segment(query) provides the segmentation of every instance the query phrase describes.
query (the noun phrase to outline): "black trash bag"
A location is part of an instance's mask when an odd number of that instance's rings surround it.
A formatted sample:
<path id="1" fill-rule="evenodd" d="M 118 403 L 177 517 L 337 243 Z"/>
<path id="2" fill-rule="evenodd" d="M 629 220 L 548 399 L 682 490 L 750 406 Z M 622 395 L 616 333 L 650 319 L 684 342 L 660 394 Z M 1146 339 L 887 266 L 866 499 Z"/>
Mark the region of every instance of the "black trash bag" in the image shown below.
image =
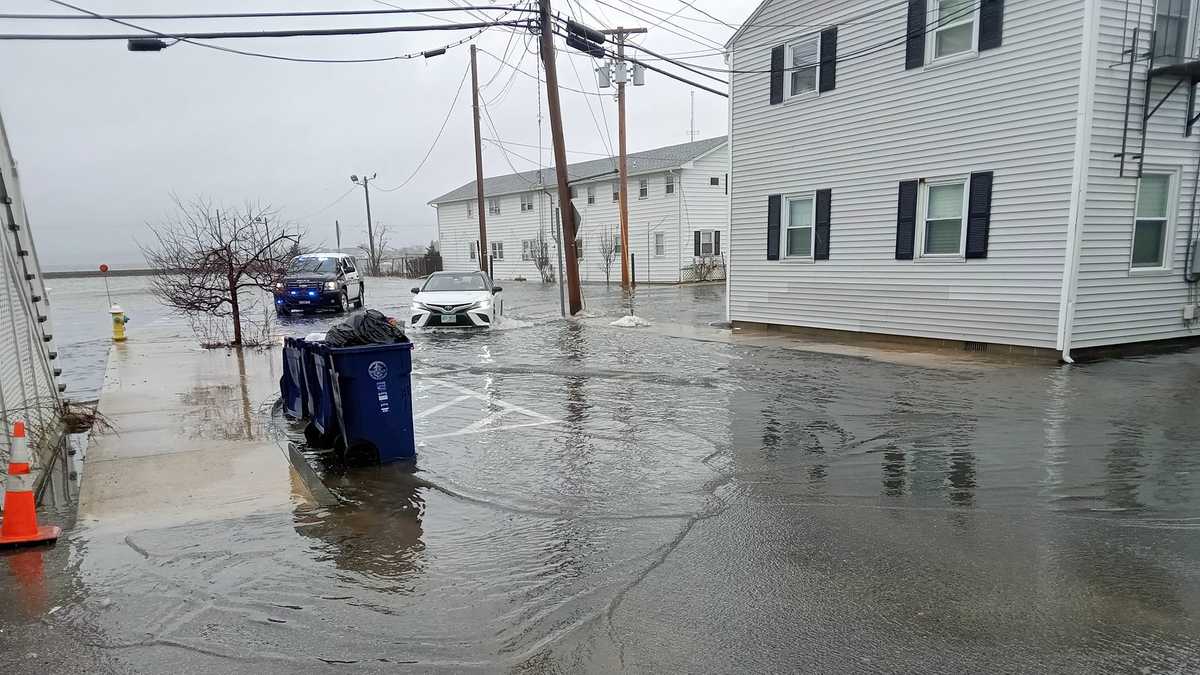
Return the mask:
<path id="1" fill-rule="evenodd" d="M 352 317 L 346 321 L 335 325 L 327 332 L 325 342 L 329 347 L 349 347 L 379 344 L 391 344 L 409 341 L 401 326 L 391 322 L 387 317 L 377 310 L 370 309 Z"/>

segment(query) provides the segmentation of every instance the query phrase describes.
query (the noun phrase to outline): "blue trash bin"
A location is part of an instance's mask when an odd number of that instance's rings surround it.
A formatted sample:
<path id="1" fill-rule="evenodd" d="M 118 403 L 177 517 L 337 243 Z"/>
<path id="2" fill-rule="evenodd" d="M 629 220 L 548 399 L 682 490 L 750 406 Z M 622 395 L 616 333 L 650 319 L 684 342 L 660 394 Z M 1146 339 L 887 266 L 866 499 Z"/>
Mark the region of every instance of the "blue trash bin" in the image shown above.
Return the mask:
<path id="1" fill-rule="evenodd" d="M 306 412 L 310 422 L 305 431 L 306 440 L 309 446 L 316 448 L 332 448 L 340 430 L 336 412 L 332 377 L 330 372 L 328 348 L 322 344 L 305 342 L 302 350 L 305 377 L 307 382 L 308 406 Z"/>
<path id="2" fill-rule="evenodd" d="M 302 341 L 291 338 L 286 338 L 283 352 L 283 372 L 280 383 L 282 403 L 285 414 L 294 419 L 299 419 L 305 417 L 305 402 L 307 395 L 304 369 L 303 364 L 303 354 L 301 346 Z"/>
<path id="3" fill-rule="evenodd" d="M 411 362 L 412 342 L 340 348 L 322 348 L 330 357 L 331 372 L 336 385 L 333 390 L 345 451 L 349 458 L 363 457 L 383 463 L 414 459 L 416 455 L 413 422 L 411 384 Z"/>

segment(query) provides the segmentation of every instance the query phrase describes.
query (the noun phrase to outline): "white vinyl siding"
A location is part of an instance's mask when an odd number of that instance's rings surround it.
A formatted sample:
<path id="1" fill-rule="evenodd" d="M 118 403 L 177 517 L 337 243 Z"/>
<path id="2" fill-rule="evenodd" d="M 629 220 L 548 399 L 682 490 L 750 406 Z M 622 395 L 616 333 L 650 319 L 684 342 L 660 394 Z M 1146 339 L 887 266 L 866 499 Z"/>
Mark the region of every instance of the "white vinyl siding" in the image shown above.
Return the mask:
<path id="1" fill-rule="evenodd" d="M 1120 176 L 1120 159 L 1113 155 L 1121 151 L 1128 70 L 1122 68 L 1134 27 L 1140 27 L 1137 51 L 1144 54 L 1150 50 L 1149 35 L 1155 24 L 1149 6 L 1139 23 L 1136 11 L 1126 15 L 1126 4 L 1119 0 L 1101 0 L 1099 47 L 1095 72 L 1096 89 L 1079 265 L 1077 294 L 1072 321 L 1072 348 L 1079 348 L 1200 335 L 1197 322 L 1183 322 L 1183 306 L 1195 303 L 1196 285 L 1185 282 L 1183 275 L 1188 247 L 1188 224 L 1193 217 L 1191 206 L 1195 187 L 1197 158 L 1200 154 L 1200 135 L 1183 136 L 1187 100 L 1186 85 L 1172 94 L 1149 120 L 1145 157 L 1145 174 L 1170 173 L 1175 177 L 1168 214 L 1169 227 L 1165 238 L 1163 266 L 1156 268 L 1132 268 L 1138 186 L 1136 158 L 1126 157 L 1124 177 Z M 1140 106 L 1145 90 L 1144 65 L 1135 74 L 1126 151 L 1132 155 L 1140 152 Z M 1156 105 L 1175 83 L 1160 79 L 1153 85 L 1151 105 Z"/>
<path id="2" fill-rule="evenodd" d="M 1055 347 L 1074 157 L 1083 3 L 1075 0 L 1004 4 L 1004 45 L 973 58 L 905 72 L 905 47 L 906 5 L 883 0 L 851 4 L 829 0 L 775 0 L 766 4 L 733 45 L 730 193 L 733 231 L 721 245 L 730 260 L 729 311 L 731 320 L 971 341 Z M 973 170 L 995 173 L 987 259 L 930 261 L 928 265 L 895 259 L 898 183 L 923 176 L 968 176 Z M 836 91 L 775 106 L 769 104 L 770 51 L 795 36 L 793 25 L 835 26 L 868 11 L 872 20 L 839 26 L 838 51 L 841 56 L 888 44 L 870 55 L 838 61 Z M 833 190 L 830 259 L 818 265 L 783 265 L 767 260 L 767 197 L 809 192 L 817 186 Z"/>

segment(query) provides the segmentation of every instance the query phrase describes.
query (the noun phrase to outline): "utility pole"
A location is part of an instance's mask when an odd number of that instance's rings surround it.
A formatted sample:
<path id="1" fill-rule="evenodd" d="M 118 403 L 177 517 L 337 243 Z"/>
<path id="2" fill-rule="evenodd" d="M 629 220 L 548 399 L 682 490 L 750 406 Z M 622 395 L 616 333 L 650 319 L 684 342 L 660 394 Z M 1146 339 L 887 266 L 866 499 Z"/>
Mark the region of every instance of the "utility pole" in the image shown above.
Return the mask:
<path id="1" fill-rule="evenodd" d="M 335 220 L 335 230 L 336 248 L 340 251 L 341 247 L 340 226 L 340 221 Z"/>
<path id="2" fill-rule="evenodd" d="M 582 310 L 582 301 L 575 244 L 575 224 L 574 211 L 571 201 L 568 181 L 566 153 L 557 79 L 556 58 L 553 36 L 550 0 L 539 0 L 540 24 L 540 50 L 546 77 L 547 103 L 550 118 L 562 233 L 569 300 L 569 309 L 572 316 Z"/>
<path id="3" fill-rule="evenodd" d="M 619 143 L 618 181 L 620 236 L 622 253 L 621 260 L 622 288 L 628 291 L 631 287 L 629 241 L 628 206 L 628 185 L 625 98 L 625 84 L 628 79 L 628 65 L 624 59 L 625 41 L 628 35 L 647 32 L 646 28 L 637 28 L 627 29 L 619 27 L 598 31 L 602 34 L 615 36 L 617 44 L 617 54 L 616 73 L 618 113 Z"/>
<path id="4" fill-rule="evenodd" d="M 379 275 L 378 261 L 379 259 L 376 250 L 376 241 L 373 235 L 373 223 L 371 213 L 369 194 L 369 182 L 378 175 L 374 173 L 369 177 L 364 174 L 361 179 L 356 175 L 351 175 L 351 181 L 357 185 L 361 185 L 364 189 L 367 221 L 368 241 L 370 254 L 369 269 L 372 275 Z"/>
<path id="5" fill-rule="evenodd" d="M 472 42 L 470 48 L 470 58 L 473 100 L 473 120 L 475 151 L 476 177 L 476 194 L 479 231 L 479 248 L 477 255 L 481 270 L 488 274 L 492 274 L 488 260 L 488 250 L 485 213 L 485 202 L 482 152 L 481 143 L 481 124 L 479 100 L 479 90 L 477 68 L 476 45 Z"/>

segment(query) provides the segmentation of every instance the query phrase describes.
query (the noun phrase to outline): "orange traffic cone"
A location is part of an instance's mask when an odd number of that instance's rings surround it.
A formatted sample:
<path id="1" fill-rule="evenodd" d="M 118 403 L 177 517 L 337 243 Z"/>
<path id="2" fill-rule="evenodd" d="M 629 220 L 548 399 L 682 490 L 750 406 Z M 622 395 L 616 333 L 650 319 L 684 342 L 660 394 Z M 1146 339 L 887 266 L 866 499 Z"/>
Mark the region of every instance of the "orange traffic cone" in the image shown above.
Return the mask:
<path id="1" fill-rule="evenodd" d="M 36 506 L 33 491 L 34 481 L 31 472 L 32 456 L 28 446 L 24 421 L 17 420 L 13 426 L 11 450 L 4 504 L 3 518 L 0 522 L 0 547 L 39 543 L 57 540 L 61 533 L 61 528 L 54 526 L 39 527 L 37 521 Z"/>

